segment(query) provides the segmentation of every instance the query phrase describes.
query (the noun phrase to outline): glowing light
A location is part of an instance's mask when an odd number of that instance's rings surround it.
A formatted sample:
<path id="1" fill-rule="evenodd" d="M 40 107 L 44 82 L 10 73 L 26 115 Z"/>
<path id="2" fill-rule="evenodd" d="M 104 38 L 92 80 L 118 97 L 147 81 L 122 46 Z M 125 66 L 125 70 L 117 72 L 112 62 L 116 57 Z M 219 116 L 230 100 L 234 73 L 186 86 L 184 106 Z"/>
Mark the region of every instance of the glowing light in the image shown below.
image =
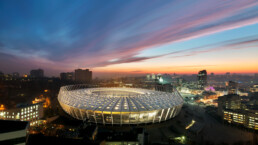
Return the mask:
<path id="1" fill-rule="evenodd" d="M 191 120 L 193 121 L 185 128 L 186 130 L 193 126 L 195 124 L 195 120 Z"/>
<path id="2" fill-rule="evenodd" d="M 0 111 L 6 110 L 5 109 L 5 108 L 3 104 L 0 106 Z"/>

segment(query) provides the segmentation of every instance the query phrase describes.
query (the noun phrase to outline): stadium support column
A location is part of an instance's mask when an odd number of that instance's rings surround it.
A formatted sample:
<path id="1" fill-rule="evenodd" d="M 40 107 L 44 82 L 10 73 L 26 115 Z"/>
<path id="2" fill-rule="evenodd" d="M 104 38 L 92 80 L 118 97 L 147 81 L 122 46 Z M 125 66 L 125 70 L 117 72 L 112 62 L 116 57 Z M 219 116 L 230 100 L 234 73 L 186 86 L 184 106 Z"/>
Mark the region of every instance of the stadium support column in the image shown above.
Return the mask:
<path id="1" fill-rule="evenodd" d="M 103 110 L 102 113 L 102 117 L 104 126 L 105 124 L 104 115 L 103 114 Z"/>
<path id="2" fill-rule="evenodd" d="M 163 115 L 164 109 L 162 109 L 161 115 L 159 121 L 160 123 Z"/>
<path id="3" fill-rule="evenodd" d="M 94 113 L 94 117 L 96 125 L 97 124 L 96 115 L 95 116 L 95 111 L 93 111 Z"/>
<path id="4" fill-rule="evenodd" d="M 167 117 L 169 113 L 170 109 L 169 107 L 166 115 L 165 120 L 167 120 Z"/>

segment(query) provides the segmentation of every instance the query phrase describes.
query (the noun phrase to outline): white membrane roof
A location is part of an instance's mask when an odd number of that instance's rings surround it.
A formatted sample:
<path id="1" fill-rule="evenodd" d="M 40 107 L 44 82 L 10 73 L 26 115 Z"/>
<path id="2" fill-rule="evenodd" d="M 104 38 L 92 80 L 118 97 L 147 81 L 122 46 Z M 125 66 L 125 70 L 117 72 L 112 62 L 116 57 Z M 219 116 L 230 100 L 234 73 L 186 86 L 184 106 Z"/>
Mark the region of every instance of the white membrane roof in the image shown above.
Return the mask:
<path id="1" fill-rule="evenodd" d="M 144 89 L 134 88 L 87 88 L 71 90 L 66 86 L 61 88 L 58 99 L 63 103 L 72 107 L 88 110 L 106 111 L 117 112 L 130 112 L 149 111 L 162 109 L 169 108 L 180 105 L 184 102 L 180 94 L 176 91 L 172 93 L 161 92 Z"/>

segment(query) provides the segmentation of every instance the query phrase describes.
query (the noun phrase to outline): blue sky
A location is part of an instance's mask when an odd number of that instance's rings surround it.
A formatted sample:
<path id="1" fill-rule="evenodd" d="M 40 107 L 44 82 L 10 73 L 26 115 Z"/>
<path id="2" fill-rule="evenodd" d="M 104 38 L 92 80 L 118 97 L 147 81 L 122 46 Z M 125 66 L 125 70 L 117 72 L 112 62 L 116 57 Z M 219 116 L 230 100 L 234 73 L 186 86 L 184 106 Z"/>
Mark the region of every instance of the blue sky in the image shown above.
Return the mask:
<path id="1" fill-rule="evenodd" d="M 102 0 L 90 1 L 86 0 L 78 1 L 58 0 L 54 1 L 50 0 L 35 1 L 29 0 L 1 0 L 0 5 L 0 72 L 9 73 L 17 71 L 21 73 L 27 73 L 30 69 L 43 68 L 47 75 L 57 75 L 61 72 L 66 71 L 71 71 L 77 68 L 89 68 L 97 72 L 121 72 L 128 73 L 132 72 L 147 73 L 160 71 L 160 73 L 194 73 L 201 69 L 207 69 L 216 73 L 223 73 L 223 71 L 228 71 L 238 73 L 254 73 L 258 72 L 258 57 L 253 56 L 258 53 L 257 45 L 258 33 L 258 2 L 254 0 L 194 0 L 196 1 L 188 0 L 183 1 L 179 0 L 168 1 L 164 0 L 142 1 L 135 0 L 125 1 L 106 1 Z M 244 69 L 239 69 L 243 65 Z"/>

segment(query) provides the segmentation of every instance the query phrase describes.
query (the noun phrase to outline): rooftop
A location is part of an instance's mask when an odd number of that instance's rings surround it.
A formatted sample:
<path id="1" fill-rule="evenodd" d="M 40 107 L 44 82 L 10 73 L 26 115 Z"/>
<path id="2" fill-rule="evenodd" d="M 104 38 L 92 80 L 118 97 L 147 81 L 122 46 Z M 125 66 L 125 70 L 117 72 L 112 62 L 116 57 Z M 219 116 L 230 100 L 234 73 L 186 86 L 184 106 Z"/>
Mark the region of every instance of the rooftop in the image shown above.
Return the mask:
<path id="1" fill-rule="evenodd" d="M 9 132 L 22 130 L 26 129 L 29 125 L 29 122 L 25 121 L 18 121 L 4 120 L 0 120 L 0 126 L 1 130 L 0 128 L 0 133 L 5 133 Z"/>

